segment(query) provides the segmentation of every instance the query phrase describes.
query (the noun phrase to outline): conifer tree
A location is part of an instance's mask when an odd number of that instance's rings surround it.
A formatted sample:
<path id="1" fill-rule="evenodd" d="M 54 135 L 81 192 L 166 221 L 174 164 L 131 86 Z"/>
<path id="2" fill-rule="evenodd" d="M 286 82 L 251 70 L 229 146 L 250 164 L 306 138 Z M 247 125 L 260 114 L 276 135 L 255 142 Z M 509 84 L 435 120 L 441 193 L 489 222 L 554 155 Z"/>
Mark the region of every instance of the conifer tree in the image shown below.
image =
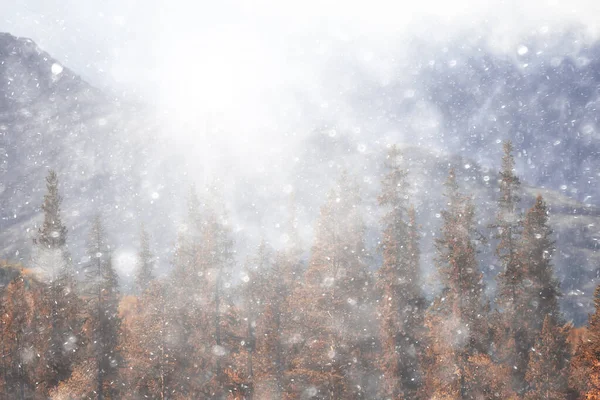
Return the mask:
<path id="1" fill-rule="evenodd" d="M 209 380 L 212 371 L 198 371 L 199 360 L 195 362 L 199 357 L 197 353 L 202 345 L 199 333 L 207 329 L 206 322 L 203 317 L 205 289 L 203 286 L 204 272 L 201 268 L 200 257 L 202 242 L 202 233 L 204 216 L 202 212 L 202 205 L 193 186 L 187 198 L 187 213 L 179 231 L 173 262 L 173 271 L 165 290 L 167 294 L 166 307 L 171 316 L 172 336 L 170 352 L 174 378 L 172 385 L 172 396 L 190 397 L 194 396 L 194 387 Z"/>
<path id="2" fill-rule="evenodd" d="M 202 205 L 193 186 L 187 198 L 187 212 L 184 222 L 179 229 L 174 260 L 173 280 L 176 281 L 179 288 L 184 289 L 182 295 L 184 303 L 181 303 L 182 308 L 186 308 L 185 297 L 189 298 L 187 290 L 193 291 L 193 288 L 198 286 L 200 279 L 200 266 L 196 258 L 199 253 L 202 242 L 202 233 L 204 217 L 202 210 Z"/>
<path id="3" fill-rule="evenodd" d="M 499 241 L 495 252 L 501 262 L 502 270 L 498 275 L 499 291 L 497 303 L 501 306 L 504 313 L 514 320 L 518 319 L 522 315 L 516 315 L 519 304 L 519 297 L 522 296 L 524 272 L 517 255 L 517 245 L 521 231 L 521 219 L 518 208 L 520 200 L 519 194 L 520 186 L 520 179 L 514 174 L 515 163 L 512 153 L 513 149 L 511 141 L 507 141 L 503 143 L 504 154 L 502 161 L 502 168 L 499 181 L 500 191 L 496 221 L 493 227 L 497 229 L 496 237 Z"/>
<path id="4" fill-rule="evenodd" d="M 35 243 L 44 248 L 55 249 L 63 249 L 66 244 L 67 229 L 62 222 L 61 215 L 62 196 L 60 196 L 58 189 L 58 178 L 55 170 L 50 170 L 46 179 L 47 194 L 44 197 L 44 201 L 41 208 L 44 212 L 44 221 L 42 227 L 39 228 L 37 240 L 35 238 Z M 59 276 L 61 271 L 57 271 L 53 275 Z M 56 267 L 66 268 L 62 264 Z"/>
<path id="5" fill-rule="evenodd" d="M 216 206 L 212 206 L 208 210 L 203 226 L 202 235 L 202 246 L 197 258 L 202 272 L 201 288 L 204 293 L 201 300 L 204 306 L 202 318 L 205 323 L 205 330 L 206 338 L 210 344 L 210 350 L 204 353 L 212 372 L 211 379 L 203 387 L 214 397 L 230 395 L 237 397 L 242 393 L 243 379 L 239 378 L 240 371 L 233 367 L 231 360 L 232 354 L 238 352 L 240 343 L 239 338 L 242 332 L 239 317 L 239 312 L 233 303 L 231 287 L 232 272 L 235 260 L 232 236 L 225 211 L 218 213 Z"/>
<path id="6" fill-rule="evenodd" d="M 87 248 L 88 262 L 85 269 L 87 276 L 86 296 L 88 297 L 87 312 L 87 319 L 84 328 L 89 344 L 85 350 L 86 353 L 67 381 L 61 383 L 52 393 L 52 397 L 58 399 L 85 398 L 94 398 L 98 400 L 111 400 L 120 398 L 119 369 L 122 365 L 122 358 L 119 346 L 119 335 L 121 327 L 121 320 L 118 312 L 119 298 L 118 281 L 116 273 L 112 265 L 111 249 L 108 243 L 99 214 L 93 220 Z"/>
<path id="7" fill-rule="evenodd" d="M 112 265 L 112 256 L 110 247 L 106 241 L 105 232 L 100 218 L 98 215 L 94 221 L 88 249 L 90 260 L 89 270 L 92 281 L 92 289 L 93 297 L 90 317 L 94 351 L 97 368 L 97 386 L 98 400 L 105 398 L 115 398 L 118 387 L 115 381 L 118 375 L 118 369 L 121 363 L 121 357 L 118 350 L 118 337 L 120 329 L 120 318 L 118 314 L 119 295 L 117 275 Z"/>
<path id="8" fill-rule="evenodd" d="M 150 250 L 150 238 L 143 224 L 142 225 L 140 231 L 140 248 L 138 254 L 136 269 L 136 284 L 138 293 L 143 293 L 148 287 L 153 278 L 154 262 L 154 257 Z"/>
<path id="9" fill-rule="evenodd" d="M 381 353 L 380 364 L 383 376 L 381 386 L 384 397 L 392 399 L 411 398 L 416 395 L 420 381 L 419 357 L 422 337 L 423 315 L 425 300 L 420 288 L 420 281 L 418 237 L 414 208 L 408 209 L 406 173 L 399 166 L 400 151 L 394 145 L 388 153 L 385 165 L 388 171 L 382 182 L 383 192 L 379 198 L 379 204 L 388 210 L 383 219 L 384 228 L 381 249 L 383 253 L 383 264 L 378 273 L 377 287 L 380 291 L 379 308 Z"/>
<path id="10" fill-rule="evenodd" d="M 521 391 L 524 387 L 525 373 L 528 361 L 529 342 L 522 322 L 526 318 L 525 277 L 525 272 L 523 264 L 518 255 L 518 246 L 522 229 L 522 218 L 519 211 L 520 192 L 520 180 L 515 174 L 515 162 L 512 154 L 513 148 L 511 141 L 506 141 L 503 145 L 504 154 L 502 160 L 499 183 L 500 194 L 498 200 L 498 210 L 495 223 L 491 227 L 496 230 L 495 238 L 499 240 L 495 251 L 501 265 L 501 270 L 497 277 L 498 285 L 496 303 L 502 311 L 501 317 L 495 321 L 498 332 L 496 345 L 497 349 L 496 355 L 500 357 L 502 362 L 512 366 L 512 385 L 516 391 Z"/>
<path id="11" fill-rule="evenodd" d="M 238 352 L 243 335 L 238 313 L 231 296 L 231 276 L 234 264 L 234 254 L 233 243 L 225 212 L 219 210 L 218 204 L 222 203 L 211 198 L 212 193 L 208 193 L 206 204 L 201 204 L 196 195 L 191 198 L 186 228 L 180 236 L 176 253 L 173 278 L 170 288 L 170 306 L 177 318 L 175 322 L 179 328 L 181 348 L 177 367 L 177 375 L 181 377 L 177 389 L 183 397 L 221 398 L 227 395 L 240 395 L 242 383 L 238 371 L 231 361 L 233 354 Z M 204 209 L 201 215 L 199 212 L 200 205 Z"/>
<path id="12" fill-rule="evenodd" d="M 176 386 L 177 379 L 175 375 L 176 349 L 178 336 L 168 309 L 165 288 L 161 282 L 155 280 L 149 283 L 148 287 L 139 297 L 134 307 L 135 311 L 126 325 L 124 336 L 125 340 L 123 347 L 124 352 L 123 356 L 127 365 L 124 373 L 127 381 L 127 389 L 126 396 L 133 398 L 139 397 L 165 400 L 177 394 Z"/>
<path id="13" fill-rule="evenodd" d="M 35 247 L 33 264 L 42 272 L 42 277 L 47 284 L 46 289 L 41 294 L 41 300 L 44 304 L 40 304 L 40 308 L 47 309 L 49 325 L 47 329 L 40 325 L 40 336 L 47 336 L 39 342 L 45 342 L 44 356 L 42 363 L 46 366 L 38 378 L 45 388 L 51 388 L 69 377 L 76 359 L 77 343 L 81 341 L 81 332 L 82 319 L 79 311 L 82 307 L 82 303 L 74 291 L 74 280 L 70 257 L 66 246 L 67 234 L 67 229 L 61 218 L 61 207 L 62 199 L 58 190 L 58 177 L 54 171 L 50 170 L 46 179 L 47 192 L 42 207 L 44 214 L 44 220 L 34 241 Z"/>
<path id="14" fill-rule="evenodd" d="M 262 312 L 257 321 L 256 330 L 256 339 L 254 347 L 255 357 L 253 372 L 253 377 L 254 399 L 272 400 L 281 399 L 283 395 L 283 381 L 282 376 L 284 372 L 284 356 L 281 344 L 281 310 L 278 308 L 280 304 L 273 302 L 267 302 L 264 306 Z"/>
<path id="15" fill-rule="evenodd" d="M 278 253 L 276 266 L 282 274 L 282 278 L 290 291 L 303 277 L 304 267 L 301 259 L 303 252 L 302 241 L 299 233 L 298 220 L 298 210 L 296 197 L 293 193 L 290 195 L 289 210 L 289 217 L 285 235 L 287 239 L 284 250 Z"/>
<path id="16" fill-rule="evenodd" d="M 8 376 L 8 372 L 10 363 L 8 356 L 11 343 L 7 338 L 6 332 L 7 328 L 7 315 L 4 295 L 0 297 L 0 375 L 1 392 L 4 397 L 8 397 L 8 387 L 9 383 Z"/>
<path id="17" fill-rule="evenodd" d="M 247 398 L 266 399 L 281 399 L 284 384 L 282 376 L 286 368 L 285 345 L 285 328 L 290 319 L 289 297 L 299 273 L 299 261 L 294 262 L 290 257 L 297 253 L 289 248 L 272 256 L 267 244 L 263 241 L 260 245 L 256 256 L 252 260 L 244 278 L 243 289 L 244 309 L 247 328 L 245 343 L 245 351 L 248 382 Z"/>
<path id="18" fill-rule="evenodd" d="M 526 283 L 527 319 L 528 327 L 534 338 L 539 334 L 546 316 L 560 317 L 558 299 L 560 295 L 559 284 L 555 277 L 551 260 L 555 249 L 552 237 L 553 232 L 548 222 L 548 212 L 546 204 L 542 197 L 538 195 L 532 208 L 526 213 L 519 255 L 520 259 L 524 266 L 526 273 Z"/>
<path id="19" fill-rule="evenodd" d="M 367 267 L 368 254 L 364 245 L 364 226 L 359 211 L 360 199 L 356 185 L 344 173 L 334 191 L 329 194 L 327 202 L 322 208 L 317 225 L 315 240 L 304 284 L 293 293 L 291 308 L 297 312 L 294 329 L 296 345 L 292 352 L 291 370 L 288 375 L 289 387 L 285 395 L 289 398 L 311 395 L 323 399 L 363 398 L 373 368 L 368 366 L 373 339 L 371 280 Z"/>
<path id="20" fill-rule="evenodd" d="M 33 293 L 28 289 L 29 282 L 20 274 L 8 284 L 3 296 L 4 310 L 2 317 L 2 325 L 3 329 L 1 333 L 4 344 L 3 355 L 4 369 L 4 391 L 8 398 L 23 400 L 31 398 L 35 395 L 37 379 L 34 372 L 38 361 L 37 350 L 34 345 L 34 326 L 32 322 L 34 317 L 35 303 Z"/>
<path id="21" fill-rule="evenodd" d="M 290 216 L 288 220 L 287 233 L 289 240 L 286 241 L 284 249 L 276 254 L 272 272 L 275 284 L 273 286 L 277 292 L 271 301 L 277 310 L 278 319 L 277 323 L 280 334 L 281 361 L 280 366 L 282 371 L 290 370 L 292 348 L 296 347 L 298 334 L 296 327 L 299 320 L 299 316 L 295 309 L 293 294 L 301 292 L 304 280 L 306 265 L 302 259 L 304 250 L 299 233 L 298 212 L 295 195 L 293 193 L 290 199 Z"/>
<path id="22" fill-rule="evenodd" d="M 194 187 L 192 187 L 187 200 L 187 213 L 179 231 L 176 246 L 170 285 L 167 289 L 169 298 L 168 305 L 175 317 L 175 322 L 180 332 L 180 339 L 181 345 L 176 367 L 178 374 L 183 379 L 177 389 L 183 394 L 189 393 L 189 379 L 185 379 L 185 371 L 192 356 L 193 349 L 189 341 L 194 330 L 198 329 L 199 314 L 201 305 L 197 293 L 200 289 L 202 273 L 198 259 L 201 243 L 202 217 L 200 201 Z"/>
<path id="23" fill-rule="evenodd" d="M 473 359 L 481 366 L 490 365 L 487 354 L 488 344 L 487 308 L 482 298 L 484 285 L 482 281 L 482 275 L 477 264 L 475 243 L 476 237 L 474 207 L 470 198 L 460 194 L 454 171 L 451 170 L 446 185 L 447 209 L 442 212 L 443 222 L 440 236 L 436 241 L 437 256 L 436 264 L 443 287 L 443 291 L 429 308 L 426 315 L 426 325 L 428 329 L 426 365 L 425 395 L 432 398 L 447 398 L 466 399 L 486 396 L 480 390 L 494 385 L 489 382 L 481 382 L 482 378 L 492 375 L 487 373 L 474 374 Z"/>
<path id="24" fill-rule="evenodd" d="M 519 262 L 522 266 L 524 274 L 523 282 L 524 286 L 522 299 L 523 317 L 519 321 L 520 325 L 519 334 L 515 338 L 516 347 L 527 360 L 533 354 L 529 349 L 533 348 L 541 332 L 546 316 L 552 316 L 556 321 L 560 320 L 560 314 L 558 300 L 560 294 L 559 285 L 553 273 L 552 258 L 554 250 L 553 232 L 548 223 L 548 212 L 546 204 L 541 196 L 537 196 L 535 203 L 525 214 L 521 239 L 517 250 Z M 523 376 L 523 371 L 521 373 L 516 376 Z M 518 368 L 522 366 L 518 364 Z"/>
<path id="25" fill-rule="evenodd" d="M 293 331 L 291 325 L 294 313 L 290 306 L 290 295 L 300 282 L 302 276 L 301 249 L 297 226 L 296 208 L 292 197 L 289 222 L 286 235 L 285 248 L 273 256 L 264 242 L 259 246 L 258 254 L 254 259 L 248 272 L 248 282 L 244 285 L 245 303 L 251 302 L 250 308 L 246 307 L 246 314 L 255 315 L 252 319 L 253 323 L 248 330 L 253 340 L 247 341 L 246 349 L 253 352 L 249 370 L 250 380 L 252 387 L 252 396 L 257 399 L 279 399 L 283 397 L 284 385 L 283 376 L 288 364 L 287 350 Z"/>
<path id="26" fill-rule="evenodd" d="M 584 338 L 578 345 L 571 363 L 571 373 L 569 378 L 570 386 L 575 389 L 581 399 L 596 400 L 600 400 L 600 285 L 596 287 L 594 294 L 594 300 L 595 312 L 589 316 L 587 330 Z"/>
<path id="27" fill-rule="evenodd" d="M 567 342 L 567 336 L 570 325 L 560 326 L 555 315 L 546 314 L 539 337 L 536 339 L 535 344 L 530 353 L 529 365 L 525 376 L 529 386 L 524 399 L 538 400 L 542 399 L 549 400 L 562 400 L 566 399 L 569 392 L 568 383 L 569 360 L 570 356 L 569 349 Z"/>
<path id="28" fill-rule="evenodd" d="M 245 275 L 243 278 L 242 294 L 242 298 L 244 310 L 245 330 L 244 349 L 243 356 L 247 359 L 245 360 L 247 381 L 246 398 L 252 399 L 254 392 L 254 355 L 256 348 L 257 334 L 256 336 L 257 321 L 264 309 L 264 304 L 270 301 L 272 293 L 270 293 L 267 276 L 270 268 L 269 262 L 270 254 L 266 243 L 263 238 L 258 248 L 256 256 L 249 260 Z"/>
<path id="29" fill-rule="evenodd" d="M 294 258 L 299 254 L 288 248 L 288 249 L 276 254 L 272 268 L 268 275 L 270 291 L 269 300 L 265 306 L 270 306 L 277 321 L 267 321 L 268 317 L 265 312 L 259 319 L 258 326 L 274 325 L 279 335 L 278 346 L 280 346 L 281 357 L 278 363 L 278 368 L 282 371 L 288 370 L 289 359 L 287 346 L 293 341 L 292 337 L 296 333 L 292 331 L 294 320 L 297 315 L 292 303 L 292 295 L 295 290 L 300 290 L 299 288 L 302 283 L 302 263 L 300 259 Z M 256 346 L 260 346 L 259 342 Z"/>

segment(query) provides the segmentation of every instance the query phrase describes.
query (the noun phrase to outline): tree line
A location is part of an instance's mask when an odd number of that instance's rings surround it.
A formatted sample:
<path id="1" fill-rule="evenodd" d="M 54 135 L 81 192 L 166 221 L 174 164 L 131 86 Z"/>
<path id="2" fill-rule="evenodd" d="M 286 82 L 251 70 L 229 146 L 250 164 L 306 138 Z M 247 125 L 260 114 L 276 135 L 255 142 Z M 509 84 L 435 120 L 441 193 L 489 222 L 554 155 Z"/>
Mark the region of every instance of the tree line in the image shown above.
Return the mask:
<path id="1" fill-rule="evenodd" d="M 445 184 L 445 205 L 435 243 L 435 264 L 441 289 L 432 300 L 423 291 L 420 261 L 418 213 L 410 203 L 408 172 L 401 168 L 401 151 L 393 145 L 387 153 L 378 203 L 383 212 L 378 250 L 382 260 L 377 269 L 364 241 L 366 228 L 360 211 L 361 193 L 351 177 L 344 173 L 330 192 L 316 222 L 314 241 L 305 263 L 292 209 L 286 247 L 275 251 L 263 240 L 254 255 L 244 264 L 241 282 L 234 282 L 235 261 L 234 238 L 221 205 L 190 194 L 185 227 L 178 236 L 170 275 L 157 279 L 149 234 L 142 225 L 133 296 L 121 294 L 101 216 L 94 218 L 89 236 L 83 278 L 77 278 L 67 246 L 67 229 L 63 223 L 57 173 L 50 171 L 46 180 L 47 191 L 42 206 L 44 220 L 36 235 L 31 266 L 35 276 L 22 269 L 4 289 L 0 303 L 0 395 L 1 399 L 260 399 L 600 399 L 600 286 L 594 294 L 596 310 L 583 334 L 575 335 L 576 329 L 564 320 L 558 305 L 560 289 L 552 268 L 554 241 L 546 203 L 539 195 L 523 214 L 511 142 L 505 141 L 495 222 L 490 227 L 500 265 L 495 296 L 488 299 L 476 252 L 483 239 L 478 229 L 472 197 L 463 193 L 452 169 Z"/>

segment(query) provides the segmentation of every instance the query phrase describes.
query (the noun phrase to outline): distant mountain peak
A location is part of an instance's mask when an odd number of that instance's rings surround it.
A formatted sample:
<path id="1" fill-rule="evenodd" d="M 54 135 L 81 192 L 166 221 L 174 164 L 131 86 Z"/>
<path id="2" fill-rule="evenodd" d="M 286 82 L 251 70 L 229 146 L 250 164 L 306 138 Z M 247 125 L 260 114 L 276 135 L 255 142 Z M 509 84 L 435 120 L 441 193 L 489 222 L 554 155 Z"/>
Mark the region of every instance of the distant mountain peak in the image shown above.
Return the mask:
<path id="1" fill-rule="evenodd" d="M 0 106 L 3 110 L 25 106 L 29 107 L 38 100 L 46 102 L 50 98 L 62 97 L 66 98 L 77 97 L 84 101 L 86 97 L 98 98 L 103 96 L 100 91 L 92 87 L 60 62 L 38 47 L 32 39 L 17 37 L 7 33 L 0 33 Z"/>

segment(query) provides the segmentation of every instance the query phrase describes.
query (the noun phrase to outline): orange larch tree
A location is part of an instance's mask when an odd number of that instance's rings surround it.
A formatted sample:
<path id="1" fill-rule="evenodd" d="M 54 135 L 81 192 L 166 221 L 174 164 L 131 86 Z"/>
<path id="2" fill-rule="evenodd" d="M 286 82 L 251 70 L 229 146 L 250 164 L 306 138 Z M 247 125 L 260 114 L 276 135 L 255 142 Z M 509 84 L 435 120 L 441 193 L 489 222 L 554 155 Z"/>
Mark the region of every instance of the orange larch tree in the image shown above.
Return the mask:
<path id="1" fill-rule="evenodd" d="M 595 288 L 594 297 L 595 312 L 589 316 L 587 330 L 577 347 L 571 363 L 570 386 L 579 394 L 579 398 L 589 400 L 600 400 L 600 285 Z"/>
<path id="2" fill-rule="evenodd" d="M 421 381 L 419 358 L 422 352 L 423 320 L 425 301 L 421 288 L 418 241 L 419 237 L 414 208 L 408 208 L 408 185 L 406 179 L 406 172 L 401 169 L 399 163 L 401 155 L 397 147 L 393 145 L 388 152 L 385 164 L 387 172 L 382 182 L 382 193 L 378 199 L 380 206 L 385 207 L 386 212 L 382 220 L 383 232 L 380 248 L 383 254 L 383 264 L 377 273 L 378 305 L 381 350 L 380 367 L 382 372 L 381 393 L 385 398 L 395 399 L 415 397 Z"/>
<path id="3" fill-rule="evenodd" d="M 34 239 L 35 248 L 32 262 L 35 269 L 39 272 L 46 287 L 42 294 L 40 307 L 46 310 L 48 327 L 40 330 L 41 334 L 47 333 L 48 337 L 44 339 L 43 363 L 46 367 L 40 373 L 39 380 L 46 393 L 60 382 L 66 380 L 71 374 L 74 365 L 77 361 L 78 347 L 82 340 L 81 330 L 83 319 L 81 313 L 84 305 L 75 292 L 75 283 L 71 258 L 67 248 L 67 228 L 62 221 L 61 210 L 62 198 L 59 193 L 58 186 L 58 177 L 55 171 L 50 170 L 46 179 L 47 192 L 41 207 L 44 213 L 44 220 Z"/>
<path id="4" fill-rule="evenodd" d="M 298 286 L 292 295 L 291 308 L 297 312 L 289 332 L 294 332 L 290 338 L 294 345 L 291 349 L 290 370 L 287 375 L 287 389 L 284 398 L 297 398 L 303 396 L 315 396 L 322 399 L 341 399 L 370 397 L 367 391 L 373 376 L 372 358 L 374 337 L 373 322 L 372 281 L 368 268 L 369 255 L 364 246 L 364 226 L 360 213 L 360 198 L 357 186 L 344 173 L 335 188 L 331 191 L 318 219 L 314 244 L 303 285 Z"/>
<path id="5" fill-rule="evenodd" d="M 135 312 L 131 314 L 129 319 L 124 321 L 123 344 L 123 356 L 125 360 L 125 366 L 123 374 L 126 382 L 125 395 L 132 398 L 136 396 L 165 400 L 177 395 L 176 385 L 177 379 L 175 375 L 176 352 L 178 336 L 167 306 L 166 291 L 165 284 L 154 279 L 138 298 L 134 306 Z"/>
<path id="6" fill-rule="evenodd" d="M 496 337 L 496 355 L 502 363 L 513 366 L 511 370 L 512 380 L 511 385 L 517 391 L 523 391 L 525 384 L 525 373 L 528 361 L 529 344 L 523 323 L 526 316 L 525 279 L 525 270 L 518 253 L 518 246 L 522 229 L 522 218 L 519 207 L 520 199 L 520 180 L 515 174 L 515 163 L 513 155 L 513 147 L 511 141 L 506 141 L 503 145 L 504 154 L 502 160 L 502 167 L 500 172 L 499 187 L 498 210 L 495 223 L 491 226 L 495 231 L 494 237 L 498 240 L 495 252 L 501 266 L 501 270 L 497 277 L 498 285 L 496 297 L 496 304 L 500 310 L 499 318 L 495 319 Z"/>
<path id="7" fill-rule="evenodd" d="M 436 242 L 437 253 L 436 264 L 443 287 L 443 291 L 434 301 L 427 311 L 425 321 L 428 332 L 425 362 L 425 386 L 422 393 L 429 398 L 454 399 L 487 398 L 491 393 L 498 392 L 497 386 L 501 386 L 501 394 L 506 390 L 504 382 L 509 380 L 507 376 L 497 376 L 502 372 L 488 356 L 490 333 L 488 317 L 489 308 L 483 298 L 484 285 L 476 257 L 476 243 L 477 237 L 474 207 L 470 198 L 460 193 L 454 171 L 451 170 L 446 185 L 447 209 L 442 212 L 443 222 L 440 235 Z M 499 381 L 485 381 L 493 377 L 498 377 Z"/>
<path id="8" fill-rule="evenodd" d="M 547 314 L 544 320 L 541 332 L 530 352 L 529 363 L 526 375 L 526 380 L 529 386 L 524 398 L 528 400 L 566 400 L 569 393 L 568 381 L 570 350 L 567 342 L 568 330 L 572 327 L 569 325 L 562 325 L 554 315 Z"/>

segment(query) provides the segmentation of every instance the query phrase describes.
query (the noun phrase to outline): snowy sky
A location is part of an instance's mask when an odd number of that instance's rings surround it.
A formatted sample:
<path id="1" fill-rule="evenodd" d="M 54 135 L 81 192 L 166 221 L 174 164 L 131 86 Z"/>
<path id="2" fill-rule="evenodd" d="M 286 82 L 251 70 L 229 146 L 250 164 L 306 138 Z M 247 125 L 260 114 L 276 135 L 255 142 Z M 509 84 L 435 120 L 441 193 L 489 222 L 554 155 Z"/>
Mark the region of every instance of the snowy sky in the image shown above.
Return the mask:
<path id="1" fill-rule="evenodd" d="M 173 132 L 181 132 L 178 142 L 185 148 L 202 143 L 202 149 L 207 149 L 206 141 L 237 142 L 239 146 L 229 148 L 233 160 L 248 160 L 247 154 L 259 154 L 256 169 L 265 168 L 259 159 L 268 160 L 284 146 L 293 146 L 293 136 L 308 132 L 315 127 L 296 100 L 299 95 L 307 103 L 329 107 L 324 114 L 335 115 L 339 126 L 355 127 L 362 124 L 338 87 L 355 84 L 348 58 L 377 82 L 393 82 L 402 79 L 403 43 L 414 34 L 428 41 L 442 42 L 457 33 L 476 32 L 486 39 L 491 49 L 517 58 L 523 35 L 549 30 L 553 32 L 576 22 L 585 26 L 591 37 L 597 36 L 600 18 L 600 2 L 589 0 L 560 1 L 474 0 L 368 1 L 308 0 L 293 2 L 269 0 L 229 0 L 216 2 L 180 0 L 105 0 L 98 2 L 75 0 L 21 0 L 0 2 L 0 30 L 33 39 L 39 46 L 94 85 L 126 95 L 140 96 L 167 114 L 168 125 Z M 217 139 L 206 127 L 210 125 L 226 124 L 221 131 L 230 134 Z M 421 117 L 429 124 L 436 121 L 435 109 Z M 206 164 L 211 154 L 201 156 Z M 344 83 L 344 74 L 349 76 L 350 82 Z M 334 85 L 327 85 L 332 80 L 340 80 Z"/>
<path id="2" fill-rule="evenodd" d="M 252 102 L 260 92 L 288 84 L 301 83 L 296 72 L 324 68 L 318 56 L 293 57 L 293 52 L 322 47 L 330 40 L 341 41 L 357 40 L 369 51 L 377 54 L 397 45 L 404 32 L 418 32 L 435 39 L 462 28 L 479 27 L 502 49 L 513 49 L 519 34 L 549 24 L 555 26 L 557 22 L 582 22 L 595 34 L 600 20 L 600 3 L 591 0 L 559 1 L 483 1 L 473 0 L 447 1 L 433 0 L 411 1 L 358 1 L 308 0 L 295 2 L 267 0 L 207 1 L 165 0 L 105 0 L 101 2 L 74 0 L 22 0 L 1 2 L 0 30 L 31 38 L 47 51 L 96 85 L 132 89 L 147 95 L 160 95 L 166 103 L 173 105 L 191 101 L 209 103 L 216 107 L 229 107 L 233 97 L 242 96 L 235 101 Z M 203 98 L 184 98 L 190 87 L 202 87 Z"/>
<path id="3" fill-rule="evenodd" d="M 348 57 L 376 82 L 392 82 L 402 79 L 402 48 L 407 39 L 415 35 L 432 42 L 448 40 L 452 35 L 466 31 L 478 33 L 487 40 L 491 49 L 517 58 L 521 36 L 544 30 L 553 32 L 574 23 L 581 23 L 593 37 L 597 35 L 600 18 L 600 2 L 589 0 L 560 1 L 474 0 L 369 1 L 307 0 L 302 1 L 248 0 L 202 1 L 176 0 L 105 0 L 98 2 L 75 0 L 22 0 L 0 2 L 0 30 L 33 39 L 39 46 L 94 85 L 126 96 L 141 97 L 144 101 L 156 104 L 166 115 L 174 132 L 206 132 L 209 124 L 226 124 L 222 130 L 243 138 L 241 148 L 232 151 L 247 155 L 251 147 L 260 147 L 264 155 L 290 143 L 289 135 L 313 130 L 296 101 L 299 95 L 308 103 L 325 105 L 342 104 L 328 110 L 347 126 L 357 126 L 355 113 L 351 109 L 344 115 L 345 95 L 326 83 L 347 73 L 353 79 L 348 63 Z M 191 138 L 183 136 L 180 141 L 184 147 L 191 141 L 199 141 L 197 134 Z"/>

